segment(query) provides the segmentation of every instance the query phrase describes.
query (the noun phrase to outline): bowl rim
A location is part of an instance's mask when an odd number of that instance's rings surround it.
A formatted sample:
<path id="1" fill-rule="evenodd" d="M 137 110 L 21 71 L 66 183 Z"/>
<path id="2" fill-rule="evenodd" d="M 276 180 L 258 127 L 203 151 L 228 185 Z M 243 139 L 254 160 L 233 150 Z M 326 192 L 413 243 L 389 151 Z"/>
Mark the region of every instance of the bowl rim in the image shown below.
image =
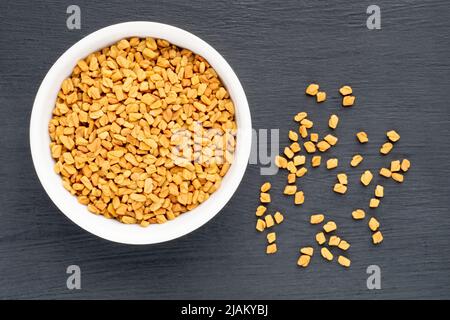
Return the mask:
<path id="1" fill-rule="evenodd" d="M 245 173 L 251 150 L 252 129 L 250 111 L 243 87 L 232 68 L 220 54 L 211 45 L 188 31 L 167 24 L 145 21 L 131 21 L 111 25 L 90 33 L 74 44 L 61 55 L 48 71 L 39 88 L 35 98 L 31 114 L 29 132 L 32 161 L 40 182 L 49 197 L 62 213 L 73 222 L 85 230 L 101 238 L 122 244 L 155 244 L 175 239 L 185 235 L 199 228 L 219 213 L 230 199 L 238 187 Z M 194 209 L 183 214 L 171 221 L 161 224 L 150 225 L 146 229 L 136 225 L 129 225 L 123 224 L 113 219 L 107 219 L 100 215 L 93 214 L 62 186 L 61 179 L 53 170 L 54 161 L 51 157 L 49 146 L 48 124 L 62 80 L 68 76 L 78 60 L 85 57 L 89 54 L 114 43 L 121 39 L 130 37 L 151 37 L 165 39 L 179 47 L 186 48 L 204 57 L 215 69 L 230 94 L 236 109 L 237 137 L 233 163 L 223 179 L 221 187 L 212 194 L 209 199 Z M 49 159 L 53 162 L 49 167 Z"/>

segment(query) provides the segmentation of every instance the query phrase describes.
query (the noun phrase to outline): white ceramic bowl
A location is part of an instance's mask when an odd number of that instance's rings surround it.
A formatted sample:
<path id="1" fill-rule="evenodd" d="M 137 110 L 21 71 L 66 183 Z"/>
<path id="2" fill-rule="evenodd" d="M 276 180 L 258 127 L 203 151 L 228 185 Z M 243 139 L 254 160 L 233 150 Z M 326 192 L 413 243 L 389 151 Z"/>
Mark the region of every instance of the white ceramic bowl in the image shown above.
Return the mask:
<path id="1" fill-rule="evenodd" d="M 151 22 L 127 22 L 106 27 L 90 34 L 72 46 L 59 58 L 46 75 L 39 89 L 34 102 L 30 125 L 30 143 L 33 162 L 40 181 L 48 195 L 58 208 L 71 220 L 84 229 L 104 239 L 127 244 L 149 244 L 162 242 L 177 238 L 189 233 L 203 225 L 216 215 L 230 199 L 237 188 L 244 174 L 247 165 L 251 147 L 251 119 L 248 103 L 243 89 L 235 73 L 222 56 L 207 43 L 191 33 L 169 25 Z M 112 44 L 123 38 L 134 37 L 132 36 L 162 38 L 180 47 L 188 49 L 204 57 L 217 72 L 230 94 L 235 105 L 238 130 L 237 135 L 237 143 L 233 163 L 223 180 L 220 188 L 211 195 L 209 199 L 193 210 L 185 213 L 173 220 L 163 224 L 157 224 L 144 228 L 137 225 L 128 225 L 90 213 L 85 206 L 79 203 L 76 198 L 63 188 L 61 178 L 53 171 L 54 161 L 51 157 L 49 148 L 50 140 L 48 132 L 48 125 L 55 102 L 57 94 L 63 80 L 70 75 L 73 68 L 79 60 L 96 51 Z"/>

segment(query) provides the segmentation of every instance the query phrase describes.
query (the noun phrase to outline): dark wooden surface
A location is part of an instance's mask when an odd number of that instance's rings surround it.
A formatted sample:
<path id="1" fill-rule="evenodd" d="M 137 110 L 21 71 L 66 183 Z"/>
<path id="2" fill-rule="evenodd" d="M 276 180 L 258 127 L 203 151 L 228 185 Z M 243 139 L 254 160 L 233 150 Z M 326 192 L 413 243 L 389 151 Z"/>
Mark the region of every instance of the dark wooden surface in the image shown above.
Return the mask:
<path id="1" fill-rule="evenodd" d="M 185 298 L 284 298 L 288 299 L 321 298 L 450 298 L 449 126 L 450 12 L 448 1 L 376 1 L 381 8 L 382 30 L 370 31 L 366 27 L 368 1 L 140 1 L 75 1 L 82 9 L 82 29 L 71 31 L 66 28 L 66 9 L 73 1 L 45 1 L 3 0 L 0 7 L 0 298 L 145 298 L 162 299 Z M 29 151 L 28 128 L 33 99 L 46 72 L 67 48 L 82 37 L 104 26 L 130 20 L 158 21 L 181 27 L 201 37 L 223 54 L 238 75 L 246 91 L 255 128 L 280 128 L 283 148 L 293 114 L 306 110 L 324 133 L 327 117 L 332 111 L 341 115 L 341 124 L 337 132 L 341 143 L 330 153 L 346 164 L 353 153 L 362 151 L 366 159 L 360 168 L 351 170 L 347 164 L 342 166 L 350 175 L 350 188 L 345 198 L 331 193 L 335 175 L 321 167 L 305 177 L 300 185 L 306 194 L 305 206 L 294 208 L 291 200 L 281 195 L 286 175 L 261 177 L 258 165 L 250 165 L 238 191 L 222 212 L 204 227 L 180 239 L 153 246 L 127 246 L 104 241 L 80 229 L 57 210 L 43 190 L 34 171 Z M 368 227 L 349 218 L 353 208 L 366 206 L 372 190 L 361 187 L 357 178 L 363 169 L 380 167 L 389 160 L 403 157 L 411 158 L 412 168 L 402 185 L 382 180 L 386 195 L 375 213 L 380 219 L 386 240 L 379 247 L 371 246 Z M 315 255 L 308 270 L 300 270 L 296 265 L 299 246 L 313 244 L 316 230 L 307 223 L 308 215 L 316 211 L 325 213 L 339 224 L 340 234 L 353 244 L 349 254 L 353 264 L 348 271 Z M 285 212 L 286 222 L 277 227 L 279 252 L 273 256 L 265 256 L 265 237 L 254 231 L 254 210 L 258 203 L 258 186 L 267 179 L 274 185 L 272 209 Z M 396 128 L 403 137 L 391 154 L 383 159 L 378 152 L 385 130 Z M 303 94 L 305 84 L 318 81 L 330 96 L 325 104 L 317 105 Z M 351 83 L 357 96 L 357 105 L 351 109 L 340 109 L 337 87 Z M 82 289 L 71 291 L 66 288 L 66 266 L 78 264 L 82 271 Z M 366 289 L 366 267 L 373 264 L 379 265 L 382 272 L 382 290 Z M 368 145 L 357 145 L 353 135 L 360 129 L 367 130 L 371 140 Z"/>

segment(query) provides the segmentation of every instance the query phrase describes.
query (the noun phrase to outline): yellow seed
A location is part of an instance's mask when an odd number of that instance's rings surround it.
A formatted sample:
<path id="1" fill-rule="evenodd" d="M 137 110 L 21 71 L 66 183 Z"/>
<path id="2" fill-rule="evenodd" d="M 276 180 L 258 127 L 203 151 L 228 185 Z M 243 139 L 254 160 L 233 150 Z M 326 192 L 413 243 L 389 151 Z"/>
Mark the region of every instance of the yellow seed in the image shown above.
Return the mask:
<path id="1" fill-rule="evenodd" d="M 381 185 L 377 185 L 375 189 L 375 196 L 379 198 L 385 197 L 384 196 L 384 187 Z"/>
<path id="2" fill-rule="evenodd" d="M 275 222 L 278 224 L 282 223 L 284 219 L 284 217 L 280 212 L 276 212 L 274 215 Z"/>
<path id="3" fill-rule="evenodd" d="M 407 172 L 409 169 L 411 165 L 409 160 L 407 159 L 403 159 L 401 163 L 401 169 L 403 172 Z"/>
<path id="4" fill-rule="evenodd" d="M 304 147 L 307 152 L 310 153 L 314 153 L 316 150 L 316 148 L 313 142 L 309 141 L 308 141 L 304 143 Z"/>
<path id="5" fill-rule="evenodd" d="M 275 232 L 271 232 L 267 234 L 267 240 L 269 244 L 274 243 L 276 240 L 276 234 Z"/>
<path id="6" fill-rule="evenodd" d="M 130 199 L 131 199 L 138 202 L 145 202 L 146 200 L 146 196 L 141 194 L 136 194 L 134 193 L 130 195 Z"/>
<path id="7" fill-rule="evenodd" d="M 285 154 L 287 158 L 292 159 L 292 158 L 294 155 L 293 151 L 288 147 L 285 147 L 284 151 L 284 155 Z"/>
<path id="8" fill-rule="evenodd" d="M 365 211 L 361 209 L 357 209 L 353 211 L 352 214 L 353 219 L 358 220 L 364 219 L 365 217 Z"/>
<path id="9" fill-rule="evenodd" d="M 384 155 L 388 154 L 392 149 L 393 148 L 393 144 L 389 142 L 387 142 L 383 144 L 380 149 L 380 153 Z"/>
<path id="10" fill-rule="evenodd" d="M 296 171 L 296 177 L 300 177 L 304 176 L 307 172 L 307 168 L 303 167 L 302 167 Z"/>
<path id="11" fill-rule="evenodd" d="M 290 145 L 290 149 L 295 153 L 299 152 L 301 149 L 300 145 L 298 144 L 300 143 L 295 142 Z"/>
<path id="12" fill-rule="evenodd" d="M 329 134 L 325 136 L 324 139 L 327 142 L 332 146 L 336 145 L 337 141 L 338 143 L 338 138 L 330 134 Z"/>
<path id="13" fill-rule="evenodd" d="M 356 167 L 357 166 L 363 161 L 363 157 L 361 155 L 357 154 L 353 156 L 350 164 L 351 164 L 352 167 Z"/>
<path id="14" fill-rule="evenodd" d="M 349 96 L 344 96 L 342 101 L 342 105 L 345 107 L 349 107 L 353 105 L 355 101 L 355 96 L 347 95 Z"/>
<path id="15" fill-rule="evenodd" d="M 321 162 L 321 156 L 313 156 L 311 161 L 311 165 L 312 167 L 316 167 L 320 166 Z"/>
<path id="16" fill-rule="evenodd" d="M 345 251 L 349 249 L 350 248 L 350 244 L 346 241 L 345 240 L 341 240 L 338 246 L 339 249 L 340 247 L 340 249 Z"/>
<path id="17" fill-rule="evenodd" d="M 271 185 L 270 182 L 265 182 L 261 187 L 261 192 L 267 192 L 271 189 Z"/>
<path id="18" fill-rule="evenodd" d="M 305 268 L 306 267 L 309 265 L 311 257 L 308 255 L 301 255 L 298 260 L 297 263 L 297 265 Z"/>
<path id="19" fill-rule="evenodd" d="M 302 125 L 306 128 L 309 129 L 313 127 L 313 122 L 310 120 L 306 118 L 304 119 L 299 123 Z"/>
<path id="20" fill-rule="evenodd" d="M 265 206 L 261 205 L 259 205 L 256 210 L 256 216 L 260 217 L 261 216 L 266 212 L 267 208 Z"/>
<path id="21" fill-rule="evenodd" d="M 326 223 L 323 227 L 324 231 L 327 233 L 331 232 L 337 229 L 337 226 L 335 222 L 334 221 L 330 221 Z"/>
<path id="22" fill-rule="evenodd" d="M 306 138 L 308 136 L 308 132 L 306 127 L 302 125 L 299 128 L 299 132 L 302 138 Z"/>
<path id="23" fill-rule="evenodd" d="M 345 173 L 341 173 L 337 175 L 337 178 L 340 184 L 345 185 L 349 184 L 348 183 L 348 178 L 346 174 Z"/>
<path id="24" fill-rule="evenodd" d="M 316 97 L 317 104 L 318 103 L 322 102 L 326 100 L 326 92 L 321 91 L 317 92 Z"/>
<path id="25" fill-rule="evenodd" d="M 329 119 L 329 120 L 328 124 L 331 129 L 336 129 L 338 125 L 339 121 L 339 117 L 337 115 L 333 114 L 332 114 Z"/>
<path id="26" fill-rule="evenodd" d="M 269 203 L 271 202 L 271 198 L 269 193 L 261 193 L 260 196 L 260 201 L 263 203 Z"/>
<path id="27" fill-rule="evenodd" d="M 328 244 L 330 246 L 338 246 L 341 240 L 338 236 L 333 235 L 333 236 L 330 237 Z"/>
<path id="28" fill-rule="evenodd" d="M 390 171 L 392 172 L 396 172 L 400 171 L 401 167 L 401 165 L 400 160 L 394 160 L 390 162 L 392 163 L 391 164 Z"/>
<path id="29" fill-rule="evenodd" d="M 324 219 L 324 215 L 322 214 L 313 214 L 315 215 L 311 215 L 310 219 L 310 223 L 313 224 L 318 224 L 322 223 Z"/>
<path id="30" fill-rule="evenodd" d="M 304 203 L 304 199 L 305 200 L 303 191 L 299 191 L 295 193 L 294 203 L 297 205 L 302 204 Z"/>
<path id="31" fill-rule="evenodd" d="M 369 203 L 369 207 L 372 208 L 377 208 L 379 206 L 380 200 L 375 198 L 371 198 Z"/>
<path id="32" fill-rule="evenodd" d="M 266 253 L 269 254 L 273 254 L 277 252 L 277 248 L 276 243 L 271 243 L 273 244 L 269 244 L 266 249 Z"/>
<path id="33" fill-rule="evenodd" d="M 378 244 L 382 242 L 383 240 L 383 236 L 381 232 L 382 231 L 379 231 L 375 232 L 372 236 L 373 245 L 374 244 Z"/>
<path id="34" fill-rule="evenodd" d="M 317 95 L 319 89 L 319 85 L 317 84 L 311 83 L 313 84 L 308 85 L 305 92 L 306 92 L 307 95 L 313 96 Z"/>
<path id="35" fill-rule="evenodd" d="M 288 161 L 284 157 L 277 155 L 275 158 L 275 165 L 280 168 L 286 168 L 287 166 Z"/>
<path id="36" fill-rule="evenodd" d="M 333 255 L 329 250 L 328 248 L 324 247 L 322 247 L 321 250 L 321 254 L 323 258 L 329 261 L 332 261 L 333 259 Z"/>
<path id="37" fill-rule="evenodd" d="M 341 255 L 338 258 L 338 263 L 343 266 L 346 267 L 350 267 L 351 263 L 350 259 L 347 258 Z"/>
<path id="38" fill-rule="evenodd" d="M 360 143 L 367 143 L 368 141 L 368 136 L 366 132 L 361 131 L 360 133 L 359 131 L 356 135 Z"/>
<path id="39" fill-rule="evenodd" d="M 320 152 L 324 152 L 328 150 L 331 147 L 329 143 L 325 141 L 320 141 L 317 145 L 317 150 L 318 148 Z"/>
<path id="40" fill-rule="evenodd" d="M 292 173 L 288 174 L 288 183 L 290 184 L 294 184 L 296 181 L 296 175 L 295 173 Z"/>
<path id="41" fill-rule="evenodd" d="M 328 170 L 336 168 L 338 165 L 338 159 L 336 158 L 330 158 L 332 159 L 328 159 L 326 165 Z"/>
<path id="42" fill-rule="evenodd" d="M 390 170 L 386 168 L 381 168 L 379 172 L 380 175 L 387 178 L 390 178 L 392 174 Z"/>
<path id="43" fill-rule="evenodd" d="M 372 180 L 373 176 L 373 174 L 368 170 L 366 170 L 361 176 L 360 180 L 363 185 L 368 186 Z"/>
<path id="44" fill-rule="evenodd" d="M 265 221 L 261 219 L 257 219 L 256 226 L 256 230 L 260 232 L 262 232 L 266 227 Z"/>
<path id="45" fill-rule="evenodd" d="M 317 143 L 319 138 L 319 137 L 318 133 L 310 133 L 310 141 Z"/>
<path id="46" fill-rule="evenodd" d="M 343 185 L 339 183 L 336 183 L 334 186 L 333 191 L 340 194 L 345 194 L 347 190 L 347 186 Z"/>
<path id="47" fill-rule="evenodd" d="M 296 122 L 300 122 L 301 121 L 307 117 L 307 113 L 305 112 L 299 112 L 294 118 L 294 119 Z"/>
<path id="48" fill-rule="evenodd" d="M 324 244 L 326 242 L 326 238 L 323 232 L 318 232 L 320 233 L 317 233 L 315 238 L 316 238 L 317 243 L 320 245 Z"/>
<path id="49" fill-rule="evenodd" d="M 297 166 L 305 164 L 306 161 L 306 157 L 303 155 L 298 155 L 294 157 L 293 160 L 294 165 Z"/>
<path id="50" fill-rule="evenodd" d="M 295 185 L 286 185 L 284 189 L 284 192 L 282 192 L 286 195 L 293 195 L 295 194 L 297 190 L 297 186 Z"/>
<path id="51" fill-rule="evenodd" d="M 373 217 L 371 217 L 368 223 L 368 225 L 370 229 L 371 230 L 375 232 L 376 231 L 377 231 L 380 225 L 377 219 Z"/>
<path id="52" fill-rule="evenodd" d="M 300 253 L 305 254 L 303 255 L 313 256 L 314 249 L 311 247 L 304 247 L 300 249 Z"/>
<path id="53" fill-rule="evenodd" d="M 291 130 L 290 130 L 288 135 L 290 140 L 294 141 L 298 141 L 298 134 L 295 132 Z"/>
<path id="54" fill-rule="evenodd" d="M 293 161 L 289 161 L 287 165 L 287 170 L 291 173 L 296 173 L 297 169 Z"/>
<path id="55" fill-rule="evenodd" d="M 390 130 L 392 131 L 388 131 L 386 134 L 388 138 L 391 142 L 396 142 L 400 139 L 400 135 L 394 130 Z"/>
<path id="56" fill-rule="evenodd" d="M 404 181 L 404 177 L 403 174 L 399 173 L 392 173 L 392 179 L 396 181 L 397 182 L 402 183 Z"/>
<path id="57" fill-rule="evenodd" d="M 339 92 L 344 96 L 353 94 L 352 93 L 352 88 L 350 86 L 346 85 L 342 86 L 339 90 Z"/>
<path id="58" fill-rule="evenodd" d="M 275 223 L 273 218 L 272 215 L 269 214 L 264 217 L 264 218 L 266 226 L 266 228 L 270 228 L 270 227 L 274 226 Z"/>

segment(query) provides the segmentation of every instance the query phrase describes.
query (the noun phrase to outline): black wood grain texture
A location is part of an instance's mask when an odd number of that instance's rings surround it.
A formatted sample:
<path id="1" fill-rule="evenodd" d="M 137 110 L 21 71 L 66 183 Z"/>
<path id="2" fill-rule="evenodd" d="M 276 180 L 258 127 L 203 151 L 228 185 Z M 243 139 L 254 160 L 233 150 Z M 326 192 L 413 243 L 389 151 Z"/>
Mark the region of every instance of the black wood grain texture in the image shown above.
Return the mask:
<path id="1" fill-rule="evenodd" d="M 43 1 L 2 0 L 0 6 L 0 298 L 120 298 L 172 299 L 177 298 L 284 298 L 289 299 L 350 298 L 384 299 L 395 298 L 450 298 L 450 260 L 449 113 L 448 94 L 450 87 L 450 10 L 448 1 L 376 1 L 381 8 L 382 30 L 371 31 L 366 28 L 366 9 L 373 1 L 171 1 Z M 280 129 L 282 149 L 287 143 L 287 132 L 296 112 L 307 111 L 316 124 L 318 132 L 325 133 L 328 114 L 335 113 L 342 117 L 337 133 L 341 141 L 325 158 L 335 155 L 341 160 L 340 169 L 349 173 L 349 193 L 342 198 L 331 191 L 337 171 L 313 170 L 298 183 L 307 196 L 303 207 L 293 207 L 292 200 L 281 195 L 287 176 L 283 173 L 268 177 L 260 176 L 259 165 L 250 165 L 238 191 L 222 212 L 204 227 L 180 239 L 153 246 L 127 246 L 104 241 L 80 229 L 59 212 L 44 192 L 34 171 L 29 151 L 28 128 L 33 99 L 46 72 L 66 49 L 84 36 L 104 26 L 131 20 L 159 21 L 181 27 L 201 37 L 221 52 L 240 77 L 250 104 L 255 129 Z M 370 244 L 370 232 L 365 223 L 352 221 L 350 215 L 353 208 L 366 207 L 373 190 L 357 183 L 362 170 L 386 165 L 389 160 L 403 157 L 411 159 L 412 168 L 402 185 L 376 177 L 375 181 L 385 184 L 385 196 L 375 214 L 381 222 L 385 240 L 378 248 Z M 299 247 L 314 244 L 315 228 L 308 224 L 308 215 L 320 211 L 337 222 L 340 234 L 352 244 L 349 254 L 353 266 L 347 270 L 334 263 L 327 263 L 316 253 L 309 268 L 301 271 L 296 265 Z M 285 213 L 286 222 L 277 227 L 279 253 L 272 256 L 265 255 L 265 237 L 254 230 L 259 185 L 268 179 L 273 185 L 273 203 L 270 208 Z M 318 81 L 330 96 L 325 104 L 317 105 L 303 94 L 304 86 L 313 81 Z M 380 157 L 378 147 L 385 140 L 384 133 L 393 127 L 403 136 L 390 156 Z M 357 97 L 356 106 L 350 109 L 340 108 L 337 90 L 341 84 L 351 84 Z M 66 266 L 78 264 L 82 271 L 82 290 L 69 291 L 66 287 Z M 71 31 L 66 28 L 66 7 L 77 3 L 82 9 L 82 29 Z M 382 273 L 382 290 L 366 289 L 366 267 L 373 264 L 380 266 Z M 350 169 L 347 162 L 356 151 L 366 156 L 360 168 Z M 354 133 L 364 129 L 369 135 L 371 143 L 361 146 L 355 142 Z"/>

